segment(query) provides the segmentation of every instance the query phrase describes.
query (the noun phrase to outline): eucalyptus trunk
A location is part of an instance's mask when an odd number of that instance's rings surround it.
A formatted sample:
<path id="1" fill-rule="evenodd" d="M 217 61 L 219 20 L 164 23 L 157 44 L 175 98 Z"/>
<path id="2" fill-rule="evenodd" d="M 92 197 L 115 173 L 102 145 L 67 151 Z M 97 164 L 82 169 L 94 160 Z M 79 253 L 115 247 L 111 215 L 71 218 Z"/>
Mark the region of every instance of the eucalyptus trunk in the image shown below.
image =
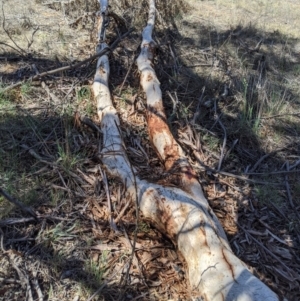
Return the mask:
<path id="1" fill-rule="evenodd" d="M 163 233 L 170 238 L 186 261 L 190 285 L 194 295 L 200 296 L 198 300 L 213 301 L 272 301 L 279 300 L 276 294 L 251 273 L 243 262 L 233 254 L 223 229 L 203 194 L 201 186 L 182 149 L 173 136 L 166 122 L 167 118 L 163 106 L 160 85 L 152 65 L 155 51 L 155 43 L 152 38 L 152 33 L 155 23 L 155 0 L 149 0 L 149 15 L 147 25 L 144 29 L 140 55 L 136 61 L 140 72 L 140 83 L 146 95 L 147 101 L 147 109 L 146 114 L 150 139 L 155 148 L 157 154 L 164 164 L 166 170 L 175 175 L 172 181 L 178 187 L 168 187 L 151 183 L 138 177 L 128 159 L 119 127 L 120 123 L 116 110 L 113 105 L 108 85 L 110 71 L 108 58 L 105 54 L 98 59 L 97 68 L 93 85 L 93 90 L 97 103 L 97 108 L 103 134 L 103 147 L 100 154 L 104 165 L 111 176 L 119 178 L 124 184 L 133 200 L 137 198 L 139 209 L 148 220 Z M 100 1 L 101 9 L 99 32 L 101 31 L 109 1 Z M 106 46 L 104 42 L 100 40 L 97 51 Z"/>

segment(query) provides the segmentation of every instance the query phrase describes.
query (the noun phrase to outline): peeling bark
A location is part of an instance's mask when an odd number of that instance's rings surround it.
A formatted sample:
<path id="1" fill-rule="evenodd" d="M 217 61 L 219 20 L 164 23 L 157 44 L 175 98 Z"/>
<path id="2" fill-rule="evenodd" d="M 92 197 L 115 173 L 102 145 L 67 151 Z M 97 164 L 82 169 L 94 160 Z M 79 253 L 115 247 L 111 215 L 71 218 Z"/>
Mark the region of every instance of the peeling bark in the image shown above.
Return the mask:
<path id="1" fill-rule="evenodd" d="M 112 102 L 108 86 L 109 70 L 109 63 L 106 55 L 99 58 L 93 86 L 94 95 L 97 101 L 97 106 L 103 134 L 103 147 L 101 153 L 103 163 L 112 176 L 117 177 L 122 181 L 133 198 L 137 195 L 141 212 L 148 219 L 161 231 L 169 237 L 183 256 L 187 264 L 190 284 L 194 294 L 200 296 L 198 300 L 215 301 L 274 301 L 279 299 L 272 291 L 257 278 L 250 273 L 245 264 L 234 255 L 230 247 L 223 229 L 204 196 L 196 174 L 192 169 L 182 149 L 173 136 L 166 122 L 166 117 L 163 107 L 160 84 L 152 67 L 152 62 L 155 51 L 155 44 L 151 37 L 155 21 L 155 0 L 150 0 L 148 23 L 143 32 L 143 39 L 139 56 L 137 62 L 141 76 L 140 80 L 147 97 L 147 119 L 149 131 L 149 135 L 158 155 L 164 163 L 166 170 L 170 172 L 177 172 L 179 183 L 178 187 L 166 187 L 141 180 L 133 174 L 133 170 L 128 159 L 119 128 L 119 119 Z M 99 52 L 106 44 L 101 40 L 96 50 Z M 101 1 L 102 8 L 107 6 L 107 1 Z"/>

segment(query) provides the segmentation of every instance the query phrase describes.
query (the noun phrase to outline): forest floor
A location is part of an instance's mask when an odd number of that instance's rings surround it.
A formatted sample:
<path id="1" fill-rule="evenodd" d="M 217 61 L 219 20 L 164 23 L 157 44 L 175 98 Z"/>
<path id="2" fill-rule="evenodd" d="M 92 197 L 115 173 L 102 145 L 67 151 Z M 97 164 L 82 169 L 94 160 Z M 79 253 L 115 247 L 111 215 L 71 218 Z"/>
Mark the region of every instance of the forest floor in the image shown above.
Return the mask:
<path id="1" fill-rule="evenodd" d="M 0 300 L 193 300 L 186 277 L 185 265 L 168 239 L 142 218 L 137 225 L 135 207 L 127 197 L 121 184 L 104 173 L 99 156 L 102 136 L 97 128 L 98 120 L 96 106 L 90 87 L 95 70 L 95 59 L 77 68 L 49 75 L 38 80 L 26 80 L 35 74 L 80 62 L 94 54 L 96 44 L 94 23 L 97 1 L 84 1 L 2 0 L 0 20 L 0 188 L 33 210 L 36 219 L 0 195 Z M 158 13 L 154 38 L 158 46 L 154 66 L 161 84 L 165 108 L 171 130 L 184 149 L 198 175 L 206 196 L 225 230 L 234 253 L 246 263 L 251 271 L 276 292 L 282 300 L 300 300 L 300 47 L 300 3 L 296 1 L 243 1 L 220 0 L 212 1 L 157 1 Z M 109 44 L 134 25 L 134 31 L 120 43 L 110 56 L 111 72 L 111 92 L 122 123 L 121 130 L 131 162 L 142 178 L 162 183 L 166 175 L 163 166 L 149 142 L 145 119 L 145 97 L 141 89 L 135 60 L 138 55 L 142 29 L 147 19 L 147 1 L 110 0 L 110 7 L 125 23 L 111 16 L 107 38 Z M 6 87 L 23 80 L 21 86 L 4 91 Z M 132 253 L 133 238 L 136 228 L 138 240 Z M 133 264 L 128 266 L 133 253 Z"/>

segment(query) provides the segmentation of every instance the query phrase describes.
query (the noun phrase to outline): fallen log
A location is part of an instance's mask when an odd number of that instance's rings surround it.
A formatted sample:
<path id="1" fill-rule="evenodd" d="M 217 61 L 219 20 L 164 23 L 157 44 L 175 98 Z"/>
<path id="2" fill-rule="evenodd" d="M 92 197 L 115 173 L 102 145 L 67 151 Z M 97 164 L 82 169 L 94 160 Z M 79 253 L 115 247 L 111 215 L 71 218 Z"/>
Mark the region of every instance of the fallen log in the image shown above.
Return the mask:
<path id="1" fill-rule="evenodd" d="M 141 52 L 137 60 L 138 68 L 140 72 L 140 83 L 145 92 L 147 99 L 147 120 L 150 139 L 155 148 L 167 171 L 175 174 L 176 187 L 167 187 L 139 179 L 136 175 L 127 157 L 126 152 L 119 127 L 120 123 L 116 110 L 113 105 L 108 86 L 109 74 L 109 61 L 106 55 L 101 56 L 98 60 L 93 86 L 94 95 L 97 101 L 97 107 L 103 133 L 102 162 L 111 176 L 119 178 L 124 184 L 133 200 L 137 198 L 140 211 L 153 225 L 170 238 L 186 261 L 192 293 L 200 300 L 211 301 L 259 301 L 264 300 L 272 301 L 279 300 L 276 294 L 272 291 L 249 271 L 244 263 L 234 255 L 230 247 L 224 231 L 204 196 L 196 174 L 192 169 L 181 147 L 176 141 L 168 127 L 162 101 L 162 95 L 159 82 L 152 66 L 152 62 L 155 51 L 155 44 L 151 37 L 155 22 L 155 0 L 149 0 L 149 16 L 147 25 L 143 31 L 143 40 L 141 46 Z M 107 1 L 100 0 L 101 8 L 107 7 Z M 100 43 L 96 50 L 100 52 L 105 43 Z"/>

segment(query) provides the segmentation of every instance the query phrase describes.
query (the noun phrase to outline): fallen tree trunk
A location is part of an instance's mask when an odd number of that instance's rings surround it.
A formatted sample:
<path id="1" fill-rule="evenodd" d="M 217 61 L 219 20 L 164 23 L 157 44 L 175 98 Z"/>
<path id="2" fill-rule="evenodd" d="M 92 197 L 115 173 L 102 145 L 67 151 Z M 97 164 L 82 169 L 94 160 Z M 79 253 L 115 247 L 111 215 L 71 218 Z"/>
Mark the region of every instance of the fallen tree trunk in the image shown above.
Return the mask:
<path id="1" fill-rule="evenodd" d="M 139 207 L 144 216 L 156 227 L 171 239 L 187 263 L 189 279 L 193 294 L 199 296 L 198 300 L 257 301 L 265 300 L 272 301 L 278 300 L 277 295 L 273 292 L 257 278 L 250 273 L 245 264 L 234 255 L 230 247 L 223 229 L 204 196 L 196 175 L 189 164 L 180 145 L 175 140 L 167 125 L 162 100 L 160 84 L 152 67 L 152 62 L 155 50 L 155 44 L 151 37 L 155 21 L 155 0 L 149 0 L 149 16 L 147 25 L 144 29 L 140 55 L 137 60 L 138 68 L 141 74 L 140 81 L 147 98 L 147 119 L 150 139 L 154 146 L 158 155 L 163 162 L 167 171 L 176 174 L 175 179 L 178 187 L 166 187 L 141 180 L 135 175 L 128 159 L 119 128 L 120 122 L 112 102 L 108 86 L 109 72 L 109 63 L 106 54 L 98 59 L 97 68 L 93 85 L 93 91 L 97 101 L 97 106 L 103 134 L 103 147 L 101 153 L 103 163 L 112 176 L 118 177 L 124 184 L 133 199 L 138 198 Z M 101 8 L 107 7 L 107 1 L 100 1 Z M 104 43 L 100 43 L 101 47 L 97 47 L 97 51 L 101 51 Z"/>

